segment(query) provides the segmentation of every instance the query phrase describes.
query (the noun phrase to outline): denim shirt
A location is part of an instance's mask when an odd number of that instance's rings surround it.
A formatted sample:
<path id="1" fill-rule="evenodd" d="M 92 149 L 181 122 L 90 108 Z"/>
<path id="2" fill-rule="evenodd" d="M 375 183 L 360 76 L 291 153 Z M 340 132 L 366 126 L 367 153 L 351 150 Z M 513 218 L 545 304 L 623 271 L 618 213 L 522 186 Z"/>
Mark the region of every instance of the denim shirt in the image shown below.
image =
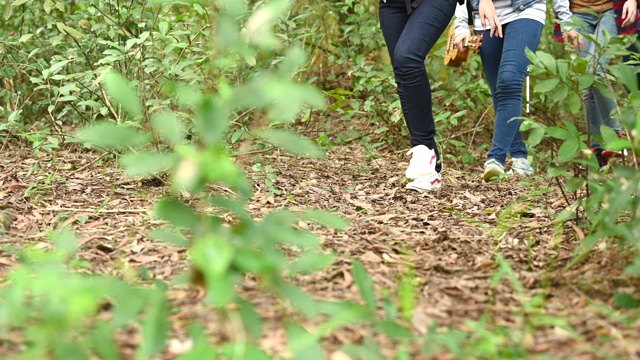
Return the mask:
<path id="1" fill-rule="evenodd" d="M 522 12 L 523 11 L 535 3 L 539 2 L 541 0 L 512 0 L 512 2 L 513 8 L 516 13 Z M 478 11 L 479 7 L 479 4 L 480 0 L 471 0 L 471 1 L 474 11 Z"/>

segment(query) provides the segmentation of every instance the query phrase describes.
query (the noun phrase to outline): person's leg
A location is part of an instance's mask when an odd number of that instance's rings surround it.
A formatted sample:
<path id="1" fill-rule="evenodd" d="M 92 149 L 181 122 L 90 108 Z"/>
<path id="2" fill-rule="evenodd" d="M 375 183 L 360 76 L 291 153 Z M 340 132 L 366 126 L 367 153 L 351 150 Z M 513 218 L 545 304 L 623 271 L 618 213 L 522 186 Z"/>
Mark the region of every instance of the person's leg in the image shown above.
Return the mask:
<path id="1" fill-rule="evenodd" d="M 494 112 L 497 112 L 498 105 L 497 90 L 498 73 L 501 61 L 504 43 L 504 39 L 496 36 L 491 37 L 488 31 L 483 32 L 483 44 L 480 50 L 480 54 L 482 62 L 485 78 L 489 86 L 492 97 Z M 485 182 L 504 173 L 504 165 L 497 162 L 493 159 L 489 159 L 484 165 L 484 169 L 483 178 Z"/>
<path id="2" fill-rule="evenodd" d="M 498 108 L 496 94 L 496 90 L 499 67 L 501 60 L 504 42 L 504 39 L 496 36 L 492 37 L 490 36 L 488 31 L 483 32 L 483 41 L 482 46 L 480 49 L 480 55 L 486 80 L 491 92 L 494 110 Z"/>
<path id="3" fill-rule="evenodd" d="M 435 152 L 439 160 L 439 155 L 435 138 L 436 132 L 432 110 L 432 98 L 430 85 L 424 62 L 427 55 L 445 30 L 453 15 L 456 4 L 456 0 L 424 0 L 412 13 L 408 18 L 403 18 L 399 13 L 404 6 L 404 0 L 389 0 L 380 3 L 381 26 L 391 57 L 404 116 L 411 138 L 412 146 L 424 145 Z M 439 161 L 435 171 L 440 172 L 442 165 Z M 398 30 L 404 21 L 404 26 L 398 36 Z M 406 17 L 406 8 L 403 16 Z"/>
<path id="4" fill-rule="evenodd" d="M 605 44 L 605 37 L 604 32 L 611 34 L 617 34 L 617 28 L 615 22 L 615 15 L 612 10 L 597 16 L 590 14 L 576 14 L 575 16 L 582 20 L 586 26 L 579 30 L 584 33 L 590 34 L 595 38 L 591 39 L 585 38 L 584 50 L 579 53 L 579 56 L 586 59 L 589 63 L 587 73 L 595 73 L 598 78 L 603 76 L 604 66 L 608 65 L 611 59 L 602 57 L 597 55 Z M 600 126 L 606 125 L 617 131 L 621 129 L 617 118 L 610 115 L 615 107 L 615 102 L 608 96 L 604 94 L 595 84 L 583 90 L 584 115 L 587 122 L 588 130 L 591 137 L 591 145 L 596 151 L 601 150 L 598 140 L 601 136 Z M 598 64 L 593 62 L 598 58 Z"/>
<path id="5" fill-rule="evenodd" d="M 636 35 L 629 35 L 635 37 L 635 39 L 628 48 L 629 54 L 624 56 L 623 57 L 623 62 L 628 65 L 634 68 L 636 72 L 636 82 L 630 86 L 625 85 L 626 90 L 630 93 L 636 92 L 640 91 L 640 38 Z M 621 131 L 617 133 L 619 137 L 625 137 L 624 133 L 625 132 Z M 626 152 L 624 152 L 626 156 Z"/>
<path id="6" fill-rule="evenodd" d="M 519 130 L 521 120 L 518 120 L 518 131 L 515 132 L 512 142 L 509 149 L 509 154 L 512 158 L 516 159 L 526 159 L 528 155 L 528 151 L 523 138 L 522 134 Z"/>
<path id="7" fill-rule="evenodd" d="M 616 106 L 615 102 L 610 96 L 612 95 L 607 92 L 603 92 L 600 88 L 594 86 L 592 90 L 594 99 L 596 105 L 597 113 L 602 120 L 602 124 L 607 126 L 613 129 L 614 131 L 619 132 L 621 131 L 621 127 L 618 118 L 613 112 Z M 599 127 L 596 132 L 591 134 L 598 137 L 602 135 Z"/>
<path id="8" fill-rule="evenodd" d="M 594 86 L 594 97 L 598 111 L 604 125 L 608 126 L 617 132 L 621 131 L 620 123 L 617 116 L 611 116 L 611 115 L 615 108 L 615 101 L 611 98 L 612 94 L 604 93 L 598 88 Z M 605 45 L 605 33 L 613 36 L 617 35 L 617 28 L 615 14 L 613 9 L 602 14 L 602 16 L 596 28 L 596 35 L 601 48 Z M 609 58 L 601 57 L 597 73 L 598 76 L 602 76 L 605 71 L 605 67 L 609 65 L 612 60 Z M 600 129 L 598 129 L 598 134 L 600 134 Z"/>
<path id="9" fill-rule="evenodd" d="M 510 151 L 514 157 L 523 158 L 527 157 L 527 150 L 522 140 L 516 142 L 517 148 L 512 147 L 521 122 L 518 118 L 522 116 L 522 90 L 529 61 L 526 55 L 525 49 L 536 51 L 544 25 L 532 19 L 521 19 L 509 23 L 504 26 L 504 42 L 495 86 L 496 118 L 492 147 L 489 152 L 488 157 L 504 165 L 507 155 Z"/>
<path id="10" fill-rule="evenodd" d="M 638 62 L 640 54 L 640 49 L 639 42 L 640 44 L 640 39 L 636 38 L 636 40 L 629 46 L 628 51 L 631 53 L 622 57 L 624 62 L 636 67 L 640 65 L 636 62 Z M 627 92 L 631 92 L 640 90 L 640 72 L 636 73 L 637 80 L 635 89 L 631 89 L 627 88 Z"/>
<path id="11" fill-rule="evenodd" d="M 394 55 L 397 44 L 404 30 L 409 18 L 404 2 L 401 0 L 391 0 L 384 2 L 381 0 L 379 6 L 380 27 L 393 65 L 394 61 Z M 405 118 L 408 110 L 402 91 L 402 87 L 400 86 L 400 82 L 394 68 L 394 74 L 396 78 L 397 90 Z"/>

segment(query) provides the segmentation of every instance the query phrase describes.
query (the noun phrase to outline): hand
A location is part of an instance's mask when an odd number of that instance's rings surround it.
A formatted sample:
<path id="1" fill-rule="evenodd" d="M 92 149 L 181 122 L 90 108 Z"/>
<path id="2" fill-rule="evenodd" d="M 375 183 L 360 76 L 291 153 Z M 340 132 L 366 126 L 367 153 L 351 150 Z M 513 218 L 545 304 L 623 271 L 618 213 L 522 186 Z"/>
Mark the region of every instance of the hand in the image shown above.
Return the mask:
<path id="1" fill-rule="evenodd" d="M 465 50 L 465 46 L 464 45 L 466 41 L 464 41 L 470 37 L 470 34 L 468 33 L 462 33 L 464 34 L 460 34 L 455 37 L 454 42 L 455 46 L 457 47 L 459 51 L 463 52 Z"/>
<path id="2" fill-rule="evenodd" d="M 562 37 L 565 43 L 571 43 L 575 49 L 576 49 L 581 52 L 584 47 L 584 38 L 580 37 L 578 32 L 577 31 L 572 29 L 572 30 L 567 31 L 562 33 Z"/>
<path id="3" fill-rule="evenodd" d="M 496 35 L 502 38 L 503 36 L 502 27 L 495 8 L 493 4 L 492 0 L 480 0 L 479 9 L 479 14 L 481 23 L 484 30 L 486 27 L 486 25 L 490 26 L 490 36 L 492 37 Z"/>
<path id="4" fill-rule="evenodd" d="M 623 20 L 622 27 L 625 27 L 631 25 L 635 20 L 637 16 L 638 5 L 636 0 L 627 0 L 624 5 L 623 7 L 622 18 Z"/>

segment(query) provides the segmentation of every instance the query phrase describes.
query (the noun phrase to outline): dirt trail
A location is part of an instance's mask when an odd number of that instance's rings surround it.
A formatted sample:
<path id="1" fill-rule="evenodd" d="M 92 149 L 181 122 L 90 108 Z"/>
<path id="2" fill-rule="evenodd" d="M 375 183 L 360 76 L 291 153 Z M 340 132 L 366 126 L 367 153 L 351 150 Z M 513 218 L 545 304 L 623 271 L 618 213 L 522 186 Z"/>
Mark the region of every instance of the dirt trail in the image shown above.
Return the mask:
<path id="1" fill-rule="evenodd" d="M 326 245 L 339 254 L 341 261 L 328 271 L 329 277 L 315 277 L 310 283 L 316 294 L 334 292 L 337 299 L 346 287 L 356 299 L 357 289 L 348 275 L 350 258 L 361 260 L 372 274 L 378 288 L 397 288 L 400 278 L 413 267 L 421 294 L 413 321 L 414 330 L 423 334 L 430 325 L 470 330 L 465 321 L 487 318 L 489 326 L 521 332 L 524 346 L 533 353 L 547 353 L 562 357 L 606 358 L 615 354 L 624 357 L 640 351 L 640 324 L 628 328 L 605 319 L 596 308 L 597 302 L 609 303 L 614 290 L 633 285 L 620 274 L 621 260 L 609 258 L 598 251 L 587 261 L 567 271 L 563 269 L 571 259 L 582 232 L 572 225 L 554 226 L 552 215 L 567 206 L 561 192 L 542 177 L 528 180 L 515 178 L 483 185 L 479 180 L 479 166 L 460 170 L 444 167 L 444 188 L 432 194 L 420 194 L 403 188 L 403 174 L 408 159 L 396 153 L 377 154 L 381 157 L 372 161 L 364 157 L 365 149 L 355 146 L 332 149 L 328 161 L 292 161 L 274 157 L 272 165 L 281 171 L 279 186 L 287 193 L 295 194 L 298 203 L 337 211 L 349 219 L 353 225 L 346 234 L 324 234 Z M 509 261 L 525 293 L 519 295 L 506 279 L 494 287 L 491 279 L 497 273 L 496 253 Z M 534 326 L 546 316 L 557 316 L 575 329 L 580 340 L 575 340 L 558 326 Z M 532 306 L 535 296 L 543 296 L 547 299 L 539 306 Z M 602 336 L 616 339 L 604 344 L 598 342 Z M 523 318 L 524 306 L 531 308 Z"/>
<path id="2" fill-rule="evenodd" d="M 561 193 L 544 178 L 525 180 L 515 178 L 487 185 L 479 182 L 478 166 L 460 169 L 445 165 L 443 190 L 430 194 L 420 194 L 405 189 L 402 175 L 408 159 L 396 152 L 377 153 L 378 158 L 366 157 L 363 147 L 354 144 L 330 149 L 326 160 L 301 159 L 276 153 L 262 155 L 262 164 L 273 168 L 278 177 L 274 184 L 280 194 L 273 194 L 265 183 L 263 174 L 247 169 L 257 188 L 250 209 L 258 215 L 280 207 L 297 208 L 315 207 L 339 212 L 353 224 L 345 233 L 320 230 L 324 246 L 339 255 L 337 261 L 324 272 L 295 279 L 298 283 L 318 297 L 326 299 L 359 299 L 358 290 L 350 273 L 352 259 L 360 260 L 372 275 L 377 289 L 395 289 L 403 276 L 414 270 L 419 297 L 413 320 L 415 333 L 424 333 L 429 325 L 470 331 L 468 320 L 487 319 L 487 326 L 503 334 L 510 329 L 522 339 L 521 345 L 533 354 L 573 358 L 640 358 L 640 323 L 627 325 L 605 317 L 599 304 L 611 304 L 612 294 L 627 287 L 637 290 L 639 284 L 621 275 L 623 259 L 616 258 L 603 251 L 597 251 L 586 261 L 568 270 L 564 269 L 583 233 L 571 225 L 558 228 L 552 224 L 552 215 L 566 205 Z M 147 232 L 154 224 L 147 212 L 151 205 L 164 192 L 160 182 L 129 180 L 104 158 L 93 162 L 98 156 L 70 150 L 34 159 L 31 152 L 14 149 L 3 153 L 0 168 L 0 206 L 12 209 L 16 216 L 9 231 L 0 237 L 0 245 L 36 243 L 49 247 L 44 231 L 66 224 L 74 228 L 82 242 L 81 256 L 92 263 L 92 272 L 119 276 L 126 267 L 149 269 L 153 278 L 168 279 L 188 269 L 185 252 L 148 241 Z M 173 318 L 173 337 L 179 339 L 186 336 L 183 324 L 195 317 L 216 327 L 215 315 L 204 306 L 196 290 L 179 287 L 171 290 L 172 303 L 181 309 Z M 285 347 L 280 314 L 271 310 L 273 300 L 254 295 L 270 330 L 262 343 L 265 348 L 279 354 Z M 499 267 L 496 253 L 508 260 L 523 290 L 521 294 L 505 280 L 494 286 L 491 281 Z M 348 328 L 324 341 L 329 354 L 343 342 L 359 341 L 370 329 Z M 575 331 L 573 335 L 552 324 L 535 326 L 545 321 L 546 316 L 555 316 L 567 322 Z M 16 258 L 0 249 L 0 275 L 16 263 Z M 122 337 L 123 346 L 135 347 L 135 337 Z M 248 279 L 242 290 L 250 294 L 256 290 Z M 228 329 L 211 329 L 222 337 L 231 336 Z M 544 301 L 535 306 L 533 299 L 543 297 Z M 450 358 L 441 354 L 433 358 Z"/>

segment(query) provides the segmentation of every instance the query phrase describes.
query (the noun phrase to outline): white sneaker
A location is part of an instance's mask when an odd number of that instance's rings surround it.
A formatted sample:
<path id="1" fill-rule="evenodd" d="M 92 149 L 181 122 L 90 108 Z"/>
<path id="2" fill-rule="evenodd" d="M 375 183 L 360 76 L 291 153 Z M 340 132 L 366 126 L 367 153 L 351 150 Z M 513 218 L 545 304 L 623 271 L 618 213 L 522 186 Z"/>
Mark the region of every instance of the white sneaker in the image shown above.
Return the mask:
<path id="1" fill-rule="evenodd" d="M 412 156 L 410 163 L 405 173 L 406 177 L 414 181 L 407 184 L 406 188 L 421 191 L 427 191 L 436 190 L 441 187 L 442 182 L 440 174 L 435 170 L 437 161 L 436 155 L 434 151 L 423 145 L 417 145 L 407 152 L 407 154 Z"/>
<path id="2" fill-rule="evenodd" d="M 494 159 L 490 159 L 485 162 L 484 166 L 483 181 L 486 183 L 498 177 L 502 174 L 504 174 L 504 166 Z"/>
<path id="3" fill-rule="evenodd" d="M 512 161 L 511 169 L 516 173 L 521 176 L 530 176 L 534 174 L 534 170 L 531 164 L 528 160 L 527 158 L 513 158 Z"/>
<path id="4" fill-rule="evenodd" d="M 411 179 L 415 179 L 426 176 L 430 176 L 437 171 L 435 171 L 437 159 L 435 152 L 424 145 L 417 145 L 407 152 L 407 155 L 412 155 L 412 158 L 408 167 L 405 173 L 407 178 Z"/>

